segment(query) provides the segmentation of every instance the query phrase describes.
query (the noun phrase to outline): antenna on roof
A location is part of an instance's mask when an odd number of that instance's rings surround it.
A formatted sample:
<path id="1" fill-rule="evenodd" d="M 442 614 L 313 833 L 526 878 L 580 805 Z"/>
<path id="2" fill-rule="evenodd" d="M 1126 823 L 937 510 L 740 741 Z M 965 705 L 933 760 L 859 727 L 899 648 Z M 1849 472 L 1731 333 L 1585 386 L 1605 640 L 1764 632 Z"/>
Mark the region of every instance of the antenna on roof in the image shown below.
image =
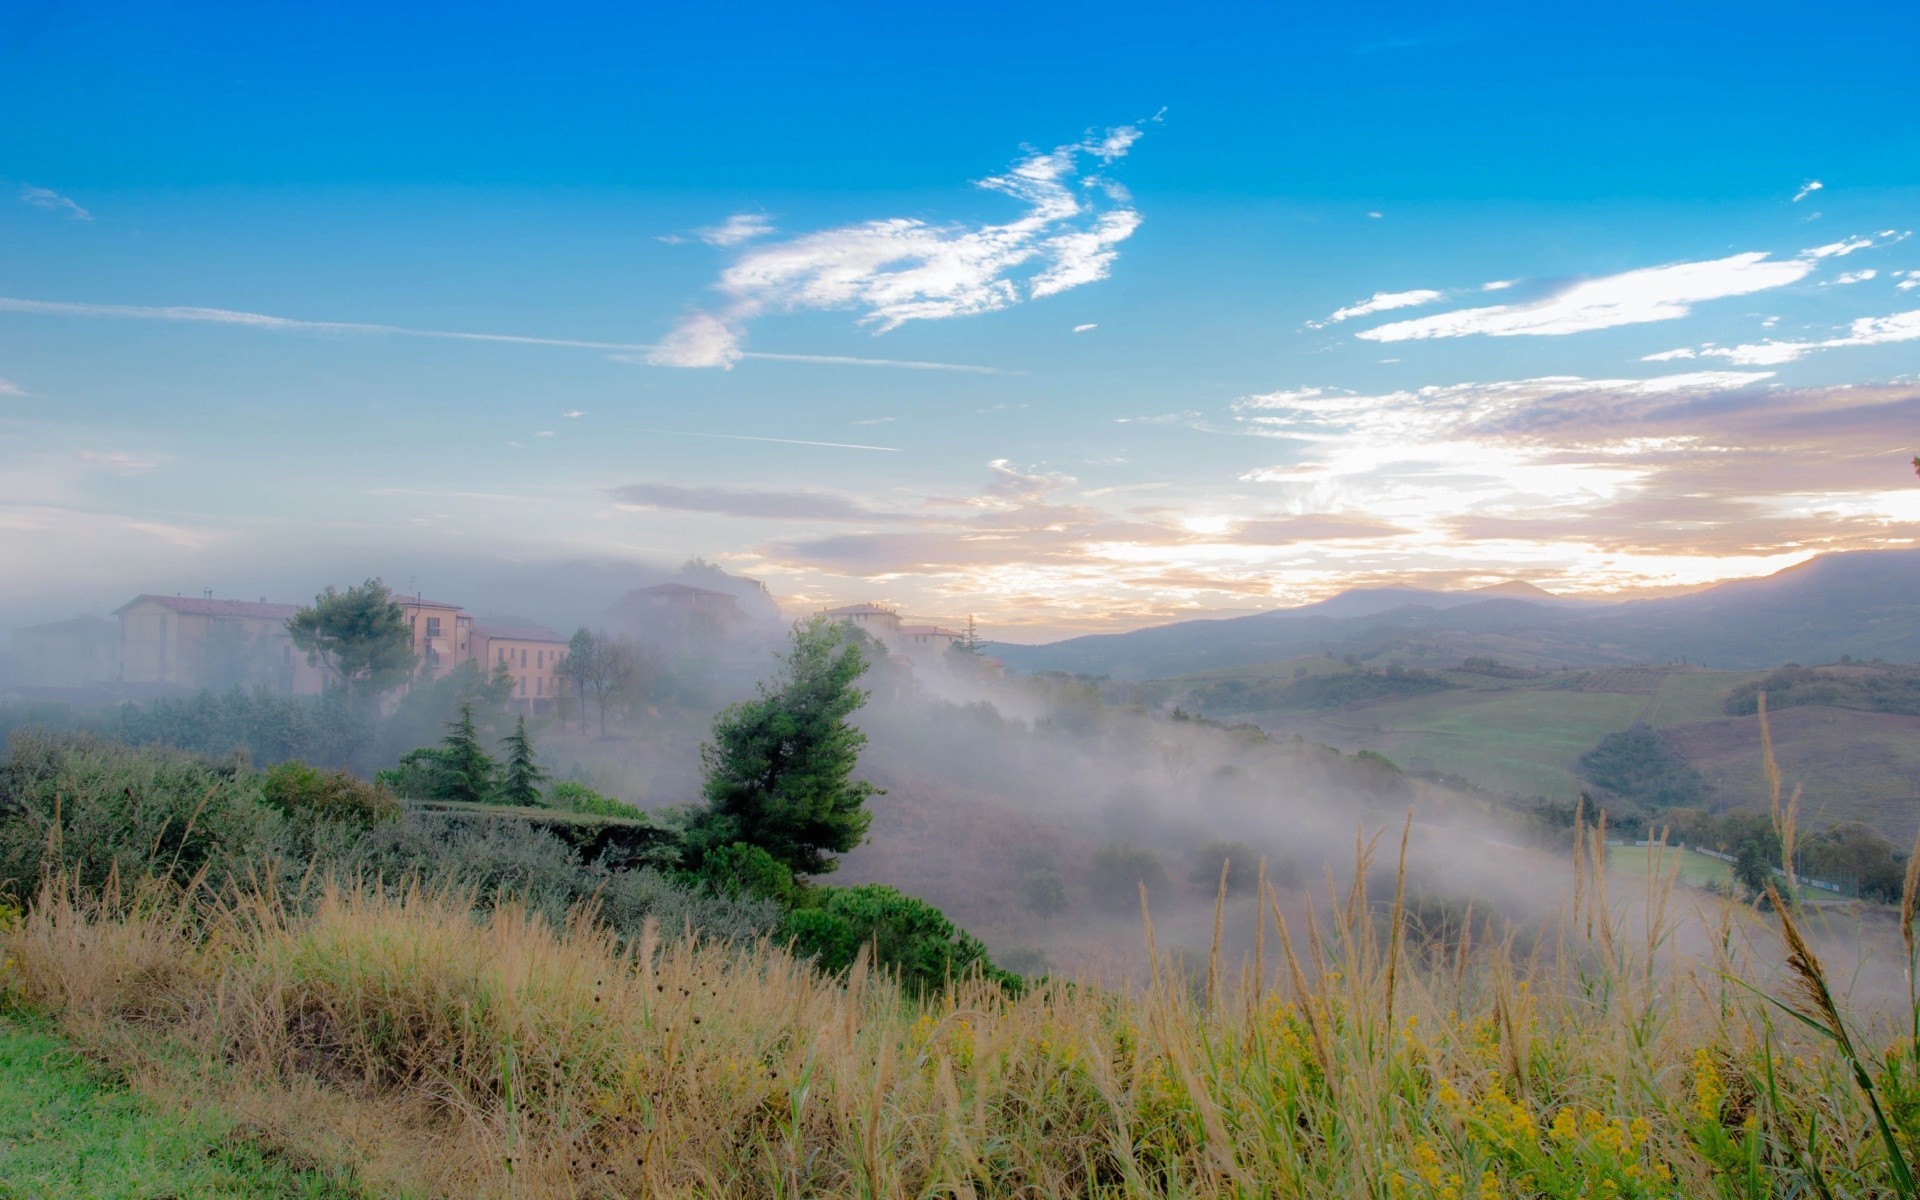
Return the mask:
<path id="1" fill-rule="evenodd" d="M 210 588 L 203 589 L 203 597 L 208 600 L 212 599 L 214 594 L 214 590 Z"/>

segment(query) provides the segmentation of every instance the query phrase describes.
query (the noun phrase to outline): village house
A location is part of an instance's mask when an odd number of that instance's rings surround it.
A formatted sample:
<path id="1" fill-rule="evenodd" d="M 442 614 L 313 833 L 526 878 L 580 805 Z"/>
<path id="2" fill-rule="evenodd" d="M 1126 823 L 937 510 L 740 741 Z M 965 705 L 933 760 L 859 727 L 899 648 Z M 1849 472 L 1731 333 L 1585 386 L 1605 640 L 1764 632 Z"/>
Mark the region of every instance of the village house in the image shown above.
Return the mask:
<path id="1" fill-rule="evenodd" d="M 257 601 L 214 599 L 210 593 L 197 597 L 141 595 L 114 611 L 119 621 L 118 681 L 185 692 L 259 686 L 281 694 L 316 694 L 323 690 L 325 672 L 294 647 L 285 625 L 298 606 Z"/>
<path id="2" fill-rule="evenodd" d="M 514 703 L 530 712 L 550 712 L 564 691 L 560 667 L 568 652 L 568 638 L 548 630 L 532 626 L 508 628 L 476 625 L 471 627 L 470 640 L 473 658 L 485 672 L 491 675 L 504 669 L 512 681 L 511 697 Z"/>
<path id="3" fill-rule="evenodd" d="M 861 630 L 891 654 L 924 661 L 938 661 L 952 646 L 966 642 L 966 633 L 928 623 L 905 623 L 896 610 L 871 603 L 860 603 L 823 610 L 820 615 Z"/>
<path id="4" fill-rule="evenodd" d="M 401 606 L 413 635 L 413 649 L 417 658 L 416 677 L 424 682 L 440 678 L 460 663 L 474 657 L 471 639 L 473 619 L 461 606 L 437 601 L 427 601 L 417 596 L 394 596 L 393 601 Z"/>

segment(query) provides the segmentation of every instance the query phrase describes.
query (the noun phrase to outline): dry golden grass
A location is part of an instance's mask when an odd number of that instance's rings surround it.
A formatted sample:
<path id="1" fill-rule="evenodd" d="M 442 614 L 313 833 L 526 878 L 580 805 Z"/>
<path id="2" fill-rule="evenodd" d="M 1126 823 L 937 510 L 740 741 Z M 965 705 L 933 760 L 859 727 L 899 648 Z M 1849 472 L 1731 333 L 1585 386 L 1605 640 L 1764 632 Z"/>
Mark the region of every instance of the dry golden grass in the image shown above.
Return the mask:
<path id="1" fill-rule="evenodd" d="M 1678 951 L 1664 882 L 1623 904 L 1606 899 L 1598 830 L 1576 855 L 1576 903 L 1524 960 L 1507 945 L 1414 946 L 1403 938 L 1399 899 L 1328 893 L 1288 924 L 1279 897 L 1261 885 L 1271 927 L 1239 973 L 1211 956 L 1202 982 L 1163 964 L 1137 995 L 1053 982 L 1016 998 L 968 981 L 923 1004 L 859 966 L 844 980 L 823 978 L 776 946 L 723 947 L 651 936 L 625 951 L 584 912 L 562 930 L 508 907 L 477 917 L 461 894 L 334 889 L 298 911 L 265 894 L 194 909 L 160 891 L 89 898 L 51 886 L 4 936 L 7 991 L 60 1017 L 68 1034 L 179 1104 L 218 1105 L 274 1142 L 353 1169 L 371 1194 L 462 1197 L 735 1196 L 1296 1196 L 1363 1197 L 1897 1195 L 1920 1115 L 1920 1071 L 1911 1026 L 1841 1037 L 1787 1020 L 1743 985 L 1732 947 L 1753 914 L 1723 909 L 1713 957 L 1698 962 Z M 1796 927 L 1789 926 L 1796 1007 L 1845 1034 L 1847 1017 Z"/>

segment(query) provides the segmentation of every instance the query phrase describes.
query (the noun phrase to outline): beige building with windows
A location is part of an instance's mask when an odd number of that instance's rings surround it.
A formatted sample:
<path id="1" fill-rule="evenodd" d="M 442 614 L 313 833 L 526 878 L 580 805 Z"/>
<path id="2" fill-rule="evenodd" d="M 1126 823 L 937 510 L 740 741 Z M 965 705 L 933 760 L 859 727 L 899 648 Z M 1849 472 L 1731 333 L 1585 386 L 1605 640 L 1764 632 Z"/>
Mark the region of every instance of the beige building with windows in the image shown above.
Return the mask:
<path id="1" fill-rule="evenodd" d="M 285 622 L 296 613 L 298 606 L 272 603 L 148 594 L 139 596 L 114 612 L 120 623 L 118 679 L 125 683 L 160 686 L 189 692 L 259 686 L 283 694 L 316 694 L 323 690 L 325 672 L 294 647 Z"/>
<path id="2" fill-rule="evenodd" d="M 934 660 L 945 654 L 952 646 L 965 641 L 965 633 L 934 624 L 904 622 L 897 610 L 871 603 L 862 603 L 823 610 L 820 615 L 862 630 L 891 654 L 919 660 Z"/>
<path id="3" fill-rule="evenodd" d="M 552 631 L 534 627 L 504 628 L 472 625 L 470 636 L 474 659 L 489 676 L 504 668 L 512 681 L 511 696 L 516 705 L 535 712 L 550 711 L 563 693 L 560 667 L 568 652 L 568 639 Z"/>
<path id="4" fill-rule="evenodd" d="M 413 634 L 413 647 L 416 657 L 416 678 L 424 682 L 442 677 L 459 663 L 473 656 L 471 642 L 473 619 L 461 606 L 437 601 L 426 601 L 418 596 L 409 597 L 396 595 L 391 599 L 400 605 Z"/>

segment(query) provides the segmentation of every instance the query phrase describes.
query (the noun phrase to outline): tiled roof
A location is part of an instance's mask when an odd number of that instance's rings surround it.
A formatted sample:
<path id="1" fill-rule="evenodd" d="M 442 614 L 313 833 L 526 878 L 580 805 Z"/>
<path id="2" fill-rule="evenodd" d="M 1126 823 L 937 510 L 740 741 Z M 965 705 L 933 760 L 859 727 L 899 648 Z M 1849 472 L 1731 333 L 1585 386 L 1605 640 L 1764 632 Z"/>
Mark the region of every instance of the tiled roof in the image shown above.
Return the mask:
<path id="1" fill-rule="evenodd" d="M 435 608 L 455 610 L 463 610 L 463 606 L 455 603 L 427 600 L 412 596 L 395 594 L 390 597 L 393 602 L 400 604 L 404 607 Z"/>
<path id="2" fill-rule="evenodd" d="M 152 602 L 182 614 L 284 620 L 298 613 L 297 605 L 190 597 L 142 594 L 115 611 L 116 615 L 141 602 Z"/>

